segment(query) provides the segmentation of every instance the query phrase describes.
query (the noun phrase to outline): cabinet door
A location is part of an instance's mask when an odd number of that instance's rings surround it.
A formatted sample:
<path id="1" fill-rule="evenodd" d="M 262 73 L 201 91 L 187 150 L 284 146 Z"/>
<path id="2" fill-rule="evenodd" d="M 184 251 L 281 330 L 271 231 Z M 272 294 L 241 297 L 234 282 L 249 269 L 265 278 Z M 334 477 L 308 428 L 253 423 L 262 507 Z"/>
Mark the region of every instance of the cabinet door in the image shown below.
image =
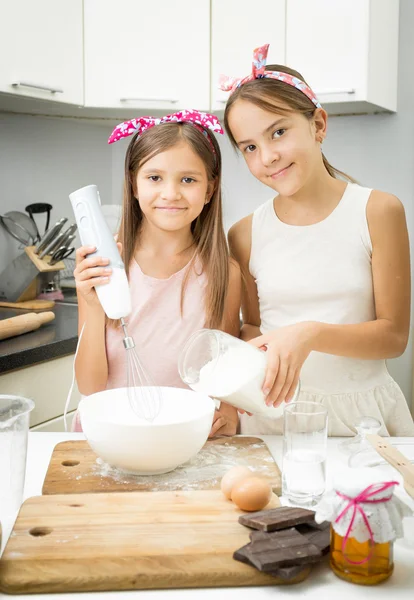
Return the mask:
<path id="1" fill-rule="evenodd" d="M 71 386 L 74 355 L 68 355 L 42 363 L 38 363 L 34 365 L 0 375 L 0 386 L 1 394 L 9 394 L 21 396 L 32 399 L 35 403 L 35 408 L 30 414 L 30 423 L 32 427 L 63 415 L 68 393 Z M 75 385 L 68 410 L 73 412 L 77 407 L 81 397 Z"/>
<path id="2" fill-rule="evenodd" d="M 30 431 L 39 432 L 66 432 L 65 428 L 64 418 L 63 416 L 47 421 L 34 427 L 30 428 Z M 67 431 L 70 432 L 71 430 L 72 424 L 76 411 L 67 414 L 66 419 L 67 427 Z"/>
<path id="3" fill-rule="evenodd" d="M 302 0 L 287 0 L 286 55 L 287 64 L 300 72 L 312 88 L 322 103 L 327 102 L 331 103 L 366 99 L 369 34 L 369 0 Z"/>
<path id="4" fill-rule="evenodd" d="M 169 112 L 184 108 L 209 109 L 209 83 L 210 5 L 209 0 L 154 0 L 147 2 L 132 0 L 84 0 L 85 48 L 85 105 L 91 107 L 113 107 L 151 109 L 163 109 Z"/>
<path id="5" fill-rule="evenodd" d="M 77 104 L 83 104 L 83 47 L 82 0 L 0 0 L 0 11 L 2 26 L 2 32 L 0 38 L 0 91 L 17 95 L 34 97 L 53 101 Z"/>
<path id="6" fill-rule="evenodd" d="M 211 101 L 213 110 L 223 110 L 228 94 L 218 89 L 218 81 L 221 74 L 238 77 L 243 77 L 251 73 L 253 49 L 268 43 L 270 44 L 267 64 L 285 64 L 285 0 L 264 0 L 255 8 L 250 0 L 212 0 L 212 60 Z"/>

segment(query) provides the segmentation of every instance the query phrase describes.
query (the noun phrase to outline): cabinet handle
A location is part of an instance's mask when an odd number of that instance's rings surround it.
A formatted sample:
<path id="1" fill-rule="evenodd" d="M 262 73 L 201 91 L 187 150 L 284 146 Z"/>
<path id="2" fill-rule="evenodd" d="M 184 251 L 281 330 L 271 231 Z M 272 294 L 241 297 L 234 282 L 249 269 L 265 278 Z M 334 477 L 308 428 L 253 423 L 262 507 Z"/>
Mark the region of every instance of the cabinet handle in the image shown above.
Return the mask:
<path id="1" fill-rule="evenodd" d="M 351 95 L 356 93 L 356 89 L 350 89 L 348 90 L 335 90 L 319 91 L 315 92 L 316 96 L 331 95 L 343 94 L 347 94 Z M 227 99 L 216 99 L 216 102 L 225 104 L 227 101 Z"/>
<path id="2" fill-rule="evenodd" d="M 152 98 L 132 97 L 125 97 L 120 99 L 121 102 L 135 101 L 146 102 L 148 101 L 153 102 L 161 102 L 178 103 L 179 101 L 178 99 L 164 98 Z"/>
<path id="3" fill-rule="evenodd" d="M 50 92 L 51 93 L 63 93 L 63 89 L 41 85 L 33 83 L 21 81 L 22 82 L 15 82 L 11 83 L 12 87 L 19 87 L 19 86 L 31 88 Z"/>
<path id="4" fill-rule="evenodd" d="M 333 90 L 321 91 L 315 92 L 316 96 L 330 95 L 347 94 L 351 95 L 356 93 L 356 89 L 351 89 L 347 90 Z"/>

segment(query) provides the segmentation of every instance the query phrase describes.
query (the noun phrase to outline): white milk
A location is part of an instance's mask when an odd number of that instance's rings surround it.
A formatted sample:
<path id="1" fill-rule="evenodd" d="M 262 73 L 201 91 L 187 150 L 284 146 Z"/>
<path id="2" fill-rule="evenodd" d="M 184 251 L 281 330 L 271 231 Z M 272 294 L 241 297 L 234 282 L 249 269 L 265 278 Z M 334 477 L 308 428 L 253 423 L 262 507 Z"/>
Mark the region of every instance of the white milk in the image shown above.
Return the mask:
<path id="1" fill-rule="evenodd" d="M 198 391 L 202 391 L 229 404 L 257 415 L 261 415 L 273 418 L 279 418 L 283 413 L 283 404 L 278 407 L 268 407 L 265 403 L 265 397 L 262 390 L 265 376 L 266 364 L 266 358 L 265 353 L 242 342 L 239 346 L 231 345 L 214 359 L 204 365 L 200 370 L 198 382 L 190 387 Z"/>

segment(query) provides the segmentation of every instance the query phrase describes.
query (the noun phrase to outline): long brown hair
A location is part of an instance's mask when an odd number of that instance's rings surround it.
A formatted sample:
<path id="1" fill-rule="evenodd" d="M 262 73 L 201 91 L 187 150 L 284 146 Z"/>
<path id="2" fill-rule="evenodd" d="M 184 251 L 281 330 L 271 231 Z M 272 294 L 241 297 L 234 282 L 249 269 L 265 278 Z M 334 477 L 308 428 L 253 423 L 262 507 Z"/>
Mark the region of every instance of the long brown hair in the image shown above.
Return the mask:
<path id="1" fill-rule="evenodd" d="M 181 313 L 183 309 L 183 302 L 188 279 L 198 258 L 207 277 L 205 308 L 207 327 L 217 328 L 222 324 L 229 277 L 229 262 L 227 245 L 223 227 L 221 188 L 221 174 L 222 168 L 220 148 L 213 134 L 188 123 L 166 122 L 149 129 L 140 136 L 136 134 L 132 139 L 126 152 L 123 203 L 123 209 L 118 238 L 122 245 L 122 254 L 127 274 L 134 254 L 143 219 L 143 215 L 139 203 L 134 194 L 134 184 L 139 169 L 149 160 L 158 154 L 172 148 L 184 140 L 201 159 L 206 169 L 208 181 L 214 181 L 214 190 L 210 200 L 204 207 L 200 215 L 190 224 L 194 242 L 194 255 L 188 266 L 181 291 Z"/>
<path id="2" fill-rule="evenodd" d="M 303 114 L 309 121 L 313 118 L 316 108 L 312 101 L 302 92 L 296 88 L 290 85 L 275 79 L 267 78 L 260 78 L 245 83 L 238 88 L 231 94 L 226 104 L 224 115 L 224 125 L 227 133 L 233 146 L 237 149 L 237 144 L 231 131 L 228 120 L 231 108 L 237 100 L 245 100 L 267 111 L 275 113 L 286 114 L 290 112 L 297 112 Z M 331 165 L 323 153 L 322 154 L 323 164 L 331 177 L 336 178 L 342 178 L 352 182 L 356 182 L 353 178 Z M 272 71 L 278 71 L 289 74 L 307 83 L 300 73 L 288 67 L 281 65 L 267 65 L 265 70 Z"/>

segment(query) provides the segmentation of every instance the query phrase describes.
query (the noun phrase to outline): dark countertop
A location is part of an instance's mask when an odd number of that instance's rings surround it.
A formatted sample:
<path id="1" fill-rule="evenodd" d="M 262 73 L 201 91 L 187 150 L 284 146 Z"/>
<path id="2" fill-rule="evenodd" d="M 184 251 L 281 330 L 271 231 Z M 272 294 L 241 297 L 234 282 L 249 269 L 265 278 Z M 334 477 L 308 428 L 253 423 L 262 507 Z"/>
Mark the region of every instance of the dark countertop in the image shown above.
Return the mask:
<path id="1" fill-rule="evenodd" d="M 55 320 L 42 326 L 35 331 L 0 341 L 0 374 L 10 371 L 70 354 L 75 352 L 78 338 L 77 333 L 78 309 L 76 304 L 67 305 L 56 303 L 52 310 L 55 314 Z M 0 320 L 23 314 L 32 311 L 19 310 L 8 308 L 0 308 Z"/>

